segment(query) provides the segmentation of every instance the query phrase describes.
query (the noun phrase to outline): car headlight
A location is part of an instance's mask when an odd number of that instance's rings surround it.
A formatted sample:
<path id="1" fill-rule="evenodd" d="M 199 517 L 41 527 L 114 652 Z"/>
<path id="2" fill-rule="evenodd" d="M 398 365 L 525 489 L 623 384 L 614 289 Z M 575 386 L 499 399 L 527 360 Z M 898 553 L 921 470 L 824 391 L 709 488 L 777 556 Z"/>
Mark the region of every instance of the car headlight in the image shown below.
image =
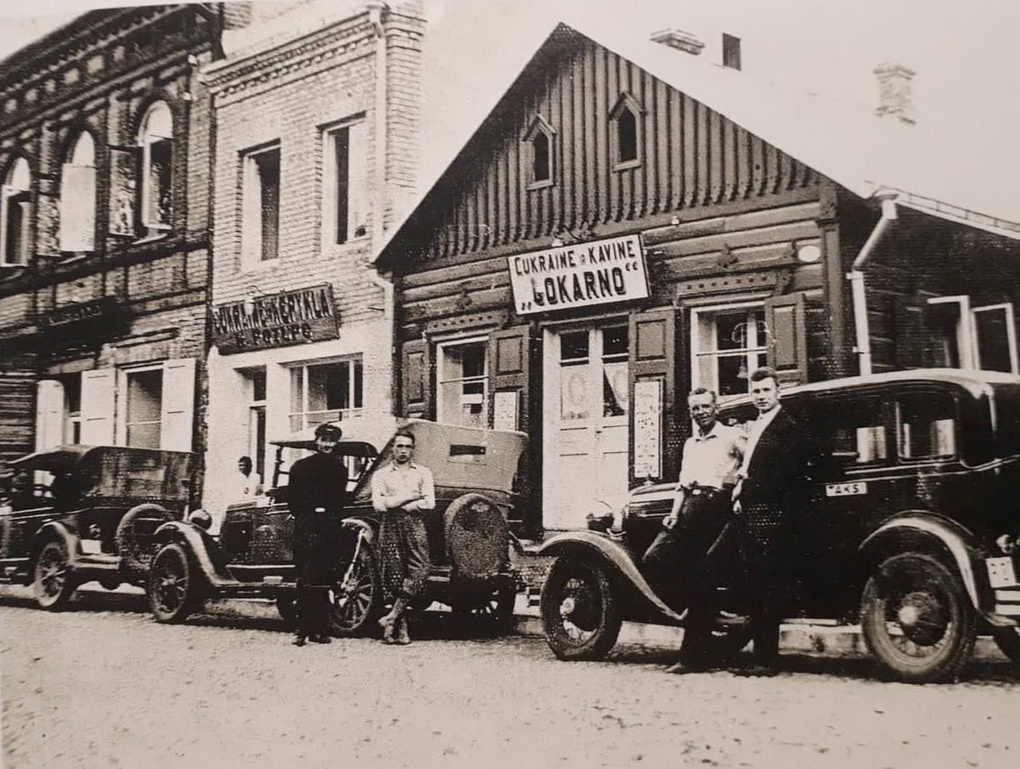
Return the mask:
<path id="1" fill-rule="evenodd" d="M 995 541 L 1001 552 L 1005 555 L 1010 555 L 1017 549 L 1018 537 L 1005 534 L 998 537 Z"/>
<path id="2" fill-rule="evenodd" d="M 188 516 L 188 522 L 204 530 L 208 530 L 212 523 L 212 515 L 203 509 L 197 509 Z"/>

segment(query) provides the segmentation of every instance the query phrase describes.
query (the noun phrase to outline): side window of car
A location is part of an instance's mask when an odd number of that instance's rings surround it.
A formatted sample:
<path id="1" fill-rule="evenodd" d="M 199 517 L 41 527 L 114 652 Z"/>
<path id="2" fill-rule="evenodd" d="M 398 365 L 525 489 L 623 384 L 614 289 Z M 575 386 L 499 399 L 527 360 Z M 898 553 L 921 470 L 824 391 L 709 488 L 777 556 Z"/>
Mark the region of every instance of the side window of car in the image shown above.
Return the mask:
<path id="1" fill-rule="evenodd" d="M 955 399 L 947 393 L 918 392 L 900 395 L 896 400 L 897 434 L 898 455 L 900 459 L 910 461 L 948 458 L 957 455 L 957 412 Z"/>
<path id="2" fill-rule="evenodd" d="M 823 456 L 828 456 L 835 467 L 846 468 L 884 463 L 890 456 L 882 400 L 877 397 L 858 398 L 849 393 L 839 398 L 816 404 L 817 408 L 810 421 L 815 427 L 818 443 Z"/>

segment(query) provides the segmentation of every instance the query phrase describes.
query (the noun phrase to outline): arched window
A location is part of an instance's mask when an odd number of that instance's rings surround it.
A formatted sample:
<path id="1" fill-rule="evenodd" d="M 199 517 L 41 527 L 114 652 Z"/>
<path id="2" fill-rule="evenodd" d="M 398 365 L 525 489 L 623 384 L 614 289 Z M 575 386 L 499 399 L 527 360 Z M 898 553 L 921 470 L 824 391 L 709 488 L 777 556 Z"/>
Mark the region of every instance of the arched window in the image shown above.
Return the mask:
<path id="1" fill-rule="evenodd" d="M 89 132 L 83 131 L 70 147 L 62 167 L 61 177 L 59 219 L 59 247 L 62 252 L 89 252 L 94 250 L 95 233 L 96 181 L 94 140 Z"/>
<path id="2" fill-rule="evenodd" d="M 554 150 L 553 139 L 555 132 L 549 124 L 541 115 L 536 115 L 525 134 L 524 139 L 530 148 L 530 177 L 528 181 L 529 187 L 544 187 L 552 184 L 554 179 Z"/>
<path id="3" fill-rule="evenodd" d="M 0 266 L 22 266 L 28 264 L 28 251 L 31 216 L 31 172 L 27 161 L 23 158 L 19 158 L 8 168 L 0 193 Z"/>
<path id="4" fill-rule="evenodd" d="M 623 93 L 617 103 L 609 115 L 613 125 L 612 141 L 613 149 L 613 160 L 615 168 L 629 168 L 640 163 L 641 126 L 640 121 L 642 110 L 639 104 L 631 95 Z"/>
<path id="5" fill-rule="evenodd" d="M 138 143 L 142 149 L 141 166 L 141 224 L 147 228 L 161 230 L 169 229 L 171 222 L 172 187 L 171 182 L 173 123 L 170 110 L 165 102 L 156 102 L 149 108 L 140 124 Z"/>

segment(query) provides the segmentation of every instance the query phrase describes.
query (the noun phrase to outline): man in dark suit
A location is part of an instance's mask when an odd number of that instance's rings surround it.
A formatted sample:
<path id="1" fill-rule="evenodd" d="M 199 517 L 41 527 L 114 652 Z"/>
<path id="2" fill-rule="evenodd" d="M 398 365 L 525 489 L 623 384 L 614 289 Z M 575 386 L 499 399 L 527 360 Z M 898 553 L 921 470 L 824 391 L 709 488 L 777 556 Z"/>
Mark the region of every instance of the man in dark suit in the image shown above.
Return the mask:
<path id="1" fill-rule="evenodd" d="M 750 375 L 749 390 L 759 416 L 749 426 L 747 443 L 734 494 L 735 510 L 741 521 L 743 564 L 752 631 L 754 666 L 739 672 L 750 675 L 769 675 L 774 673 L 778 657 L 780 621 L 787 606 L 795 573 L 793 562 L 798 555 L 793 544 L 806 494 L 809 490 L 811 455 L 808 438 L 801 426 L 779 403 L 778 377 L 774 369 L 759 368 Z"/>
<path id="2" fill-rule="evenodd" d="M 329 586 L 335 575 L 339 520 L 344 507 L 348 472 L 342 461 L 333 451 L 342 436 L 341 428 L 331 424 L 320 424 L 315 431 L 315 454 L 298 460 L 290 468 L 288 488 L 289 510 L 294 519 L 294 558 L 297 580 L 297 629 L 294 644 L 302 647 L 308 639 L 318 643 L 330 643 Z"/>

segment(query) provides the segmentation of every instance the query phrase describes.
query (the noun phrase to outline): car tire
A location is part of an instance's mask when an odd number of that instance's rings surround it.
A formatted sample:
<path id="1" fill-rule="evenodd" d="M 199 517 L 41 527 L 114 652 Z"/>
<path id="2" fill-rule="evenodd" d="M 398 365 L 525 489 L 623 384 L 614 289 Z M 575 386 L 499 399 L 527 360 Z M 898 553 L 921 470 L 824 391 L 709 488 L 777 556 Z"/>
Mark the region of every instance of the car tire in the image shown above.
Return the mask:
<path id="1" fill-rule="evenodd" d="M 549 647 L 560 660 L 594 660 L 603 658 L 616 643 L 622 624 L 622 615 L 608 575 L 604 567 L 587 559 L 572 557 L 559 558 L 553 565 L 542 588 L 540 607 L 544 633 Z"/>
<path id="2" fill-rule="evenodd" d="M 67 605 L 76 588 L 70 566 L 70 560 L 67 546 L 62 540 L 52 540 L 44 543 L 35 560 L 33 568 L 33 594 L 39 607 L 52 611 L 58 611 Z"/>
<path id="3" fill-rule="evenodd" d="M 1020 628 L 1014 627 L 995 627 L 991 629 L 992 636 L 1000 650 L 1015 666 L 1020 667 Z"/>
<path id="4" fill-rule="evenodd" d="M 383 613 L 383 588 L 374 550 L 366 541 L 362 541 L 361 548 L 357 550 L 353 539 L 344 546 L 344 555 L 338 565 L 337 580 L 333 587 L 330 615 L 332 634 L 338 637 L 352 637 L 367 634 L 376 629 L 376 621 Z M 352 568 L 352 557 L 357 551 L 357 559 Z"/>
<path id="5" fill-rule="evenodd" d="M 450 606 L 454 615 L 466 625 L 469 620 L 477 619 L 480 625 L 484 625 L 486 631 L 501 635 L 506 635 L 514 629 L 514 611 L 516 599 L 516 590 L 511 586 L 501 586 L 491 592 L 485 601 L 481 603 L 456 603 Z"/>
<path id="6" fill-rule="evenodd" d="M 896 679 L 911 683 L 945 682 L 955 680 L 971 655 L 976 638 L 977 615 L 959 578 L 937 558 L 923 553 L 909 552 L 892 556 L 881 563 L 866 585 L 863 593 L 861 622 L 866 645 L 882 666 Z"/>
<path id="7" fill-rule="evenodd" d="M 153 503 L 144 503 L 136 506 L 127 511 L 118 524 L 115 535 L 116 547 L 123 564 L 131 573 L 144 575 L 148 570 L 155 554 L 155 549 L 151 536 L 159 526 L 172 519 L 171 513 L 161 506 Z"/>
<path id="8" fill-rule="evenodd" d="M 194 611 L 198 603 L 198 592 L 193 565 L 185 548 L 177 543 L 168 543 L 157 552 L 148 575 L 146 592 L 151 612 L 157 621 L 161 623 L 174 624 L 182 622 Z"/>

